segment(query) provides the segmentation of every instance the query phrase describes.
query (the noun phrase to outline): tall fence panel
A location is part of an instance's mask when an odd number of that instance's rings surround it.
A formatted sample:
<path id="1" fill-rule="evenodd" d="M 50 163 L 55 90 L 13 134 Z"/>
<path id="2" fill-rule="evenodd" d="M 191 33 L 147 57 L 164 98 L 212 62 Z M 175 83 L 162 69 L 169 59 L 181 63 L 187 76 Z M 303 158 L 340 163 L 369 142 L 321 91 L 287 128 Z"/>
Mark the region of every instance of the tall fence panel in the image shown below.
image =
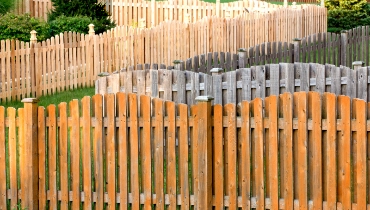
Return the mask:
<path id="1" fill-rule="evenodd" d="M 328 93 L 308 92 L 298 92 L 241 102 L 239 105 L 233 104 L 211 106 L 211 97 L 197 97 L 197 104 L 192 107 L 143 95 L 119 93 L 95 96 L 47 107 L 38 107 L 35 100 L 25 100 L 25 109 L 0 108 L 0 142 L 0 177 L 0 208 L 7 209 L 15 207 L 21 199 L 23 208 L 34 209 L 49 207 L 66 208 L 75 208 L 94 206 L 100 209 L 104 206 L 136 208 L 143 205 L 159 207 L 208 208 L 212 206 L 235 208 L 289 209 L 294 208 L 328 208 L 365 209 L 370 204 L 366 199 L 369 193 L 367 164 L 369 127 L 368 103 L 363 100 Z M 28 135 L 33 130 L 34 135 Z"/>

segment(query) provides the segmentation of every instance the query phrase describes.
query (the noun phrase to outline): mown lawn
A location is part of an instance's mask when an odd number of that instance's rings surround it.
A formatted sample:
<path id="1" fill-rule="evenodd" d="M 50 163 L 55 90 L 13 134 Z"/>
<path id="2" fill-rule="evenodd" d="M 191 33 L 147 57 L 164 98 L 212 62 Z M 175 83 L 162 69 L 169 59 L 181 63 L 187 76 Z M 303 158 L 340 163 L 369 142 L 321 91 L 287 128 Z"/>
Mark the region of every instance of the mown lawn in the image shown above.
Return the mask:
<path id="1" fill-rule="evenodd" d="M 84 96 L 93 96 L 95 93 L 95 88 L 93 87 L 91 88 L 80 88 L 73 90 L 69 90 L 58 93 L 51 95 L 47 95 L 39 97 L 39 101 L 38 105 L 41 106 L 47 107 L 48 105 L 53 104 L 57 105 L 61 103 L 62 102 L 67 102 L 67 103 L 72 100 L 75 99 L 81 100 Z M 11 102 L 1 103 L 0 102 L 0 106 L 4 106 L 5 108 L 9 107 L 13 107 L 17 109 L 19 108 L 23 108 L 23 103 L 19 101 L 9 101 Z"/>

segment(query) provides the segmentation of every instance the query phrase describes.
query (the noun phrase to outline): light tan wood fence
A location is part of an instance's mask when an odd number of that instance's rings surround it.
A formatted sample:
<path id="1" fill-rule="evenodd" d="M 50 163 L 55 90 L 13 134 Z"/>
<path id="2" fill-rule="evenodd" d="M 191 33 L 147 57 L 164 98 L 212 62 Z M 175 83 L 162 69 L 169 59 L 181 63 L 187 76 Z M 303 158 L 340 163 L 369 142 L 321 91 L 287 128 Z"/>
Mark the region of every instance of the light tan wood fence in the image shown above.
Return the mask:
<path id="1" fill-rule="evenodd" d="M 171 21 L 176 20 L 184 23 L 195 22 L 204 18 L 213 16 L 222 17 L 233 18 L 245 13 L 251 13 L 255 12 L 262 13 L 267 13 L 273 11 L 278 8 L 284 8 L 280 5 L 272 4 L 262 1 L 256 1 L 250 0 L 238 1 L 227 3 L 220 3 L 218 0 L 217 3 L 210 3 L 198 0 L 172 0 L 168 1 L 122 0 L 106 0 L 106 8 L 109 13 L 118 26 L 139 26 L 141 23 L 147 27 L 154 27 L 164 21 Z M 42 18 L 46 20 L 48 11 L 52 8 L 52 4 L 50 0 L 19 0 L 14 12 L 18 14 L 29 13 L 33 16 Z M 309 15 L 316 16 L 321 14 L 320 10 L 327 10 L 323 7 L 309 5 L 316 9 L 311 10 Z M 303 12 L 305 6 L 299 5 L 295 6 L 288 6 L 288 8 L 294 8 Z M 283 25 L 280 27 L 288 27 Z"/>
<path id="2" fill-rule="evenodd" d="M 146 20 L 146 27 L 152 27 L 157 25 L 164 21 L 177 20 L 181 22 L 194 22 L 202 19 L 205 17 L 215 16 L 220 17 L 235 17 L 246 12 L 245 7 L 251 12 L 254 11 L 267 12 L 276 8 L 283 7 L 280 5 L 272 4 L 262 1 L 252 1 L 248 0 L 240 1 L 236 1 L 228 3 L 220 3 L 220 1 L 216 1 L 216 3 L 211 3 L 198 0 L 180 0 L 158 1 L 153 0 L 149 1 L 133 0 L 106 0 L 107 9 L 111 14 L 114 20 L 120 25 L 135 25 L 139 23 L 141 19 Z"/>
<path id="3" fill-rule="evenodd" d="M 7 200 L 13 209 L 21 199 L 22 207 L 32 210 L 49 208 L 78 209 L 82 206 L 89 210 L 93 204 L 96 209 L 103 209 L 104 205 L 112 209 L 136 209 L 140 207 L 162 209 L 176 209 L 180 206 L 184 209 L 209 209 L 213 206 L 219 209 L 226 207 L 230 209 L 245 208 L 270 209 L 366 209 L 369 205 L 369 162 L 370 104 L 358 99 L 327 93 L 321 95 L 317 92 L 300 92 L 267 97 L 264 101 L 258 98 L 250 102 L 244 100 L 240 105 L 232 104 L 212 106 L 207 97 L 193 106 L 155 99 L 148 96 L 121 93 L 102 96 L 86 97 L 80 102 L 76 100 L 46 107 L 38 107 L 35 100 L 25 100 L 25 108 L 19 109 L 0 107 L 0 208 L 7 209 Z"/>

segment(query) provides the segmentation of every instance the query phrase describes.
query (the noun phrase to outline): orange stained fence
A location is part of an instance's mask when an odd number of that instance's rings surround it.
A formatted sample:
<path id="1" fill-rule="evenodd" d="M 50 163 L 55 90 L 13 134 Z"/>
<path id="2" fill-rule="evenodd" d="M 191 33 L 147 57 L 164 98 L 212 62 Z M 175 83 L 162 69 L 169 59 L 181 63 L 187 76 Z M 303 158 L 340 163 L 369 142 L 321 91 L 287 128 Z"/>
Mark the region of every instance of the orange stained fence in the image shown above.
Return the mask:
<path id="1" fill-rule="evenodd" d="M 233 209 L 238 207 L 264 209 L 319 209 L 323 208 L 366 209 L 369 204 L 367 199 L 369 191 L 369 151 L 370 117 L 369 104 L 362 100 L 326 93 L 322 95 L 316 92 L 301 92 L 293 94 L 285 93 L 279 96 L 269 96 L 264 100 L 257 98 L 250 102 L 244 101 L 238 105 L 232 104 L 211 106 L 210 97 L 200 97 L 196 105 L 189 106 L 142 95 L 120 93 L 94 96 L 46 107 L 37 107 L 37 100 L 24 99 L 25 107 L 18 110 L 0 107 L 0 208 L 14 207 L 20 201 L 27 209 L 62 208 L 95 207 L 100 210 L 105 206 L 122 209 L 148 207 L 176 209 L 177 205 L 186 210 L 193 206 L 197 209 L 208 209 L 212 206 Z"/>

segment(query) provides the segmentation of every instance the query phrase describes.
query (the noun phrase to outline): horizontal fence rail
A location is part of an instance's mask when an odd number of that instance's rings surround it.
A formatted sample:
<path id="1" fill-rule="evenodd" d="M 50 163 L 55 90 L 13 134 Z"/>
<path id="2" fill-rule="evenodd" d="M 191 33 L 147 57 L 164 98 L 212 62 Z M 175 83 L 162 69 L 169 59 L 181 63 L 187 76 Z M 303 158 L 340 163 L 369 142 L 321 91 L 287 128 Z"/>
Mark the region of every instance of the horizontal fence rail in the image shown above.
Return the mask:
<path id="1" fill-rule="evenodd" d="M 120 71 L 109 75 L 109 74 L 98 77 L 95 83 L 95 93 L 101 94 L 122 92 L 129 93 L 136 93 L 142 95 L 147 95 L 190 105 L 194 105 L 197 96 L 206 95 L 210 95 L 214 97 L 213 104 L 219 104 L 224 105 L 230 103 L 239 103 L 245 100 L 249 101 L 258 98 L 263 98 L 273 95 L 278 95 L 287 92 L 292 93 L 302 91 L 315 91 L 320 93 L 329 92 L 339 95 L 345 95 L 351 98 L 359 98 L 370 102 L 370 67 L 360 67 L 353 70 L 348 67 L 310 63 L 281 63 L 279 64 L 270 64 L 238 69 L 234 71 L 225 72 L 218 69 L 213 69 L 212 75 L 199 72 L 160 69 L 156 70 L 150 70 Z"/>
<path id="2" fill-rule="evenodd" d="M 89 208 L 93 205 L 100 210 L 104 206 L 136 209 L 140 206 L 173 209 L 180 207 L 186 210 L 193 206 L 197 209 L 208 209 L 212 206 L 223 208 L 291 209 L 295 208 L 330 209 L 366 209 L 369 205 L 369 164 L 367 160 L 370 128 L 369 102 L 344 96 L 336 96 L 332 93 L 298 92 L 241 102 L 239 105 L 233 104 L 211 106 L 210 97 L 200 97 L 196 105 L 190 106 L 141 95 L 120 93 L 94 96 L 46 107 L 38 107 L 36 100 L 24 99 L 25 107 L 20 109 L 0 107 L 0 209 L 14 208 L 21 199 L 23 207 L 28 209 L 61 208 Z"/>

